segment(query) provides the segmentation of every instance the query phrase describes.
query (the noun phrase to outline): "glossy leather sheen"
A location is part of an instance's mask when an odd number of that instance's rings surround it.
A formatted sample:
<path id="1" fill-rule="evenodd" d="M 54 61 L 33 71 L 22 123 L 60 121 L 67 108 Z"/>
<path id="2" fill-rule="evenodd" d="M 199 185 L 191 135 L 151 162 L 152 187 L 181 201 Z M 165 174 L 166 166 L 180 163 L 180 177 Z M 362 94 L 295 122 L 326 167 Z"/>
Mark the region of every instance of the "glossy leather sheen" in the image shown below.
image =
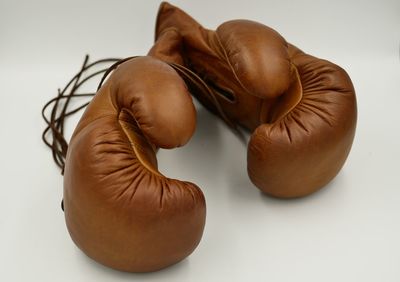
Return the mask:
<path id="1" fill-rule="evenodd" d="M 256 22 L 244 20 L 234 20 L 223 23 L 215 31 L 206 29 L 180 9 L 167 3 L 161 3 L 157 19 L 155 43 L 149 54 L 165 61 L 184 65 L 203 78 L 214 92 L 225 114 L 237 124 L 243 126 L 253 133 L 248 146 L 248 173 L 253 183 L 265 193 L 277 197 L 288 198 L 305 196 L 321 188 L 336 176 L 343 165 L 351 148 L 356 127 L 357 111 L 355 92 L 351 80 L 343 69 L 333 63 L 308 55 L 289 43 L 275 30 Z M 208 93 L 194 90 L 193 94 L 211 111 L 218 112 Z"/>
<path id="2" fill-rule="evenodd" d="M 68 151 L 65 169 L 64 186 L 64 208 L 67 227 L 74 242 L 90 257 L 103 264 L 116 269 L 135 272 L 153 271 L 180 261 L 191 253 L 200 242 L 205 222 L 205 199 L 199 188 L 193 183 L 167 178 L 158 171 L 155 153 L 158 148 L 172 148 L 184 145 L 191 137 L 195 129 L 196 115 L 192 99 L 183 80 L 172 68 L 162 61 L 149 57 L 137 57 L 119 65 L 99 91 L 86 110 L 73 134 Z"/>

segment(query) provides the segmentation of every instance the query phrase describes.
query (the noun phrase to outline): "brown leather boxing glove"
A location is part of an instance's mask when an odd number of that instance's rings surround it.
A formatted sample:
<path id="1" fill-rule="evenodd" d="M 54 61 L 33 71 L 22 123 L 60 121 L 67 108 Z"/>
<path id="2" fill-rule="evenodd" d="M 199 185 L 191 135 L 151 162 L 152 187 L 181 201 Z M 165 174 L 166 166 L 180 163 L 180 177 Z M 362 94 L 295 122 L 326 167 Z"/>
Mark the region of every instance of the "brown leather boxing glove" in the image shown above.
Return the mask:
<path id="1" fill-rule="evenodd" d="M 148 54 L 168 62 L 183 65 L 190 70 L 186 76 L 199 76 L 206 82 L 212 93 L 196 89 L 191 92 L 211 111 L 227 117 L 231 122 L 242 126 L 253 132 L 248 147 L 248 173 L 253 183 L 265 193 L 277 197 L 288 198 L 305 196 L 321 188 L 336 176 L 343 165 L 351 148 L 356 126 L 357 112 L 355 92 L 350 79 L 344 70 L 333 63 L 308 55 L 289 43 L 273 29 L 259 23 L 243 20 L 236 20 L 223 23 L 214 31 L 204 28 L 183 11 L 167 3 L 160 5 L 156 26 L 156 42 Z"/>
<path id="2" fill-rule="evenodd" d="M 66 160 L 64 179 L 64 208 L 67 227 L 73 240 L 88 256 L 105 265 L 119 270 L 135 272 L 154 271 L 178 262 L 190 254 L 197 246 L 201 238 L 205 222 L 205 199 L 199 188 L 193 183 L 167 178 L 157 170 L 156 148 L 172 148 L 184 145 L 191 137 L 195 129 L 196 115 L 192 99 L 183 80 L 179 77 L 175 70 L 165 63 L 150 57 L 137 57 L 120 64 L 101 88 L 89 105 L 76 128 L 71 139 Z"/>

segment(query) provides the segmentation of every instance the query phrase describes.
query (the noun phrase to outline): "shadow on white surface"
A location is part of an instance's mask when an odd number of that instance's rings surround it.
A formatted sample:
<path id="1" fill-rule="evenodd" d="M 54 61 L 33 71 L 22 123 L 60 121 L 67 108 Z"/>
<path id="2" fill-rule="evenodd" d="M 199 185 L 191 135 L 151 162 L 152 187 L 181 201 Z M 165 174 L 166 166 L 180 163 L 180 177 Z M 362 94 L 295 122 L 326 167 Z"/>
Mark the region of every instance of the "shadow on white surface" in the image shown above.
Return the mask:
<path id="1" fill-rule="evenodd" d="M 196 103 L 197 118 L 196 129 L 193 136 L 188 143 L 180 148 L 169 150 L 160 149 L 157 154 L 158 166 L 159 170 L 166 176 L 170 178 L 174 178 L 193 182 L 200 186 L 201 189 L 207 190 L 211 180 L 219 177 L 220 174 L 218 170 L 215 170 L 215 165 L 210 165 L 210 162 L 215 163 L 220 163 L 220 159 L 223 154 L 223 147 L 222 138 L 219 126 L 220 121 L 203 107 Z"/>
<path id="2" fill-rule="evenodd" d="M 103 277 L 102 281 L 106 281 L 106 278 L 117 279 L 114 281 L 150 281 L 161 278 L 166 279 L 165 281 L 170 281 L 168 280 L 176 275 L 182 276 L 189 273 L 190 269 L 190 257 L 183 260 L 173 265 L 154 272 L 140 273 L 133 273 L 125 272 L 113 269 L 103 265 L 95 261 L 87 256 L 81 251 L 77 250 L 78 253 L 77 258 L 83 265 L 92 270 L 95 274 L 100 275 Z"/>

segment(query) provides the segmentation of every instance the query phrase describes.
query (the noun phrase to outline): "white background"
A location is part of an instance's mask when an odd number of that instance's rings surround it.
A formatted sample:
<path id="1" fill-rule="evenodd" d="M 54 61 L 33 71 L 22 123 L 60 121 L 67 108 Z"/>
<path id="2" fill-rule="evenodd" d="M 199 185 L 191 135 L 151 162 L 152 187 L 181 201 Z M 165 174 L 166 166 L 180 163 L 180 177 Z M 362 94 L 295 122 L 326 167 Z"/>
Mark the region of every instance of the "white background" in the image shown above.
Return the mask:
<path id="1" fill-rule="evenodd" d="M 240 18 L 256 20 L 275 28 L 288 40 L 310 54 L 331 60 L 345 68 L 352 79 L 357 93 L 359 113 L 357 132 L 352 151 L 342 171 L 333 182 L 316 194 L 299 200 L 276 200 L 263 195 L 249 182 L 246 170 L 246 149 L 220 121 L 199 106 L 197 132 L 188 145 L 181 149 L 159 152 L 159 169 L 168 176 L 195 182 L 203 189 L 207 202 L 207 221 L 204 235 L 198 248 L 189 258 L 176 265 L 155 273 L 145 274 L 122 273 L 102 266 L 87 258 L 70 240 L 60 206 L 62 195 L 62 178 L 40 136 L 45 125 L 40 116 L 41 107 L 75 74 L 87 53 L 94 59 L 113 56 L 121 57 L 146 54 L 152 44 L 158 1 L 0 1 L 0 266 L 0 281 L 256 281 L 400 281 L 400 140 L 400 64 L 399 53 L 400 31 L 400 1 L 394 1 L 220 1 L 173 1 L 206 27 L 214 29 L 225 20 Z M 68 121 L 69 133 L 77 122 L 77 117 Z"/>

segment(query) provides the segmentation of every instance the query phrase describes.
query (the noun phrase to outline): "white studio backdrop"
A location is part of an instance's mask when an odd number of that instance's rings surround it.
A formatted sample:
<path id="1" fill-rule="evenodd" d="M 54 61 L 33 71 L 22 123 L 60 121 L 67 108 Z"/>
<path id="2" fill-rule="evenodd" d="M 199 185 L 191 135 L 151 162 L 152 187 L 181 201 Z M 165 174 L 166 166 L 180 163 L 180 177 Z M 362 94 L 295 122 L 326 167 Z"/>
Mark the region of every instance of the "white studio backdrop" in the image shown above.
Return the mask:
<path id="1" fill-rule="evenodd" d="M 207 202 L 207 223 L 201 243 L 189 258 L 164 270 L 148 274 L 132 274 L 115 271 L 95 263 L 78 250 L 69 237 L 60 206 L 62 195 L 62 178 L 51 157 L 51 153 L 40 139 L 45 125 L 40 115 L 41 108 L 78 70 L 86 53 L 94 60 L 106 57 L 123 57 L 146 54 L 153 42 L 155 18 L 159 1 L 34 1 L 0 0 L 0 211 L 0 281 L 275 281 L 400 281 L 400 124 L 400 56 L 400 1 L 171 1 L 207 27 L 213 29 L 226 20 L 244 18 L 258 21 L 276 29 L 289 41 L 308 53 L 335 62 L 348 72 L 356 89 L 359 110 L 357 133 L 350 156 L 340 174 L 323 190 L 303 199 L 284 201 L 263 196 L 249 181 L 246 170 L 246 149 L 222 122 L 198 105 L 198 123 L 195 135 L 187 146 L 172 151 L 161 150 L 158 155 L 160 169 L 165 175 L 194 182 L 202 188 Z M 72 131 L 80 115 L 68 120 L 68 134 Z"/>

